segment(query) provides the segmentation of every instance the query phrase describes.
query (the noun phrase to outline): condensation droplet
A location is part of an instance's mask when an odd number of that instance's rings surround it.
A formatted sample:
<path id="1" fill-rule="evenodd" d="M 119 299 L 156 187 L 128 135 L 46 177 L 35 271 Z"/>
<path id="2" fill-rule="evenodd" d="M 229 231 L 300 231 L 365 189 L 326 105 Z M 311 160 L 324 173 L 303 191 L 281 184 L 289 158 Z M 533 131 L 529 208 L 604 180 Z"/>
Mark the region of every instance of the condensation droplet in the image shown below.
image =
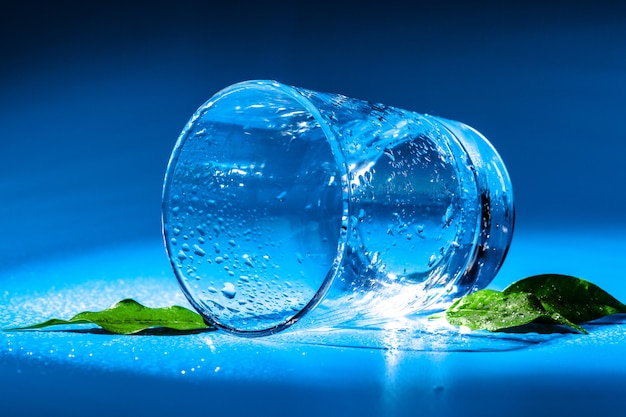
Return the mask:
<path id="1" fill-rule="evenodd" d="M 197 244 L 193 246 L 193 252 L 197 255 L 202 257 L 205 256 L 205 251 Z"/>
<path id="2" fill-rule="evenodd" d="M 444 225 L 444 227 L 448 227 L 451 225 L 453 218 L 453 208 L 451 204 L 450 206 L 448 206 L 446 211 L 443 217 L 442 216 L 442 221 Z"/>
<path id="3" fill-rule="evenodd" d="M 235 297 L 236 293 L 236 289 L 234 285 L 233 284 L 229 282 L 225 282 L 223 288 L 221 289 L 221 293 L 227 298 L 231 299 Z"/>

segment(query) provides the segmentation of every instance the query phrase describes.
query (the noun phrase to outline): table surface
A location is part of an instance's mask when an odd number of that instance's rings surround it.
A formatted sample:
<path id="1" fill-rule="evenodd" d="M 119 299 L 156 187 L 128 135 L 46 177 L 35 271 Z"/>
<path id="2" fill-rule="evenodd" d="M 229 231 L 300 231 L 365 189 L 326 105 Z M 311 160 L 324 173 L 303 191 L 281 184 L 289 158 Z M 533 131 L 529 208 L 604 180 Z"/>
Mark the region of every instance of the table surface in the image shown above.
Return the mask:
<path id="1" fill-rule="evenodd" d="M 616 412 L 626 406 L 626 319 L 617 315 L 612 320 L 585 325 L 590 334 L 492 334 L 445 329 L 416 320 L 380 329 L 331 329 L 287 332 L 267 338 L 239 338 L 216 330 L 177 336 L 154 330 L 138 336 L 112 335 L 86 324 L 75 330 L 65 327 L 39 331 L 0 333 L 0 382 L 4 396 L 0 415 L 157 415 L 178 412 L 236 415 L 250 414 L 261 415 L 471 415 L 588 415 L 592 410 Z M 102 309 L 123 298 L 131 297 L 149 306 L 188 305 L 173 276 L 160 241 L 142 241 L 123 247 L 107 247 L 3 271 L 0 320 L 1 327 L 31 324 L 53 317 L 68 318 L 79 311 Z M 587 234 L 553 234 L 525 231 L 516 234 L 508 259 L 490 288 L 499 289 L 524 276 L 542 272 L 570 273 L 592 280 L 619 298 L 626 299 L 626 288 L 621 277 L 626 266 L 623 254 L 626 247 L 618 231 L 597 231 Z"/>

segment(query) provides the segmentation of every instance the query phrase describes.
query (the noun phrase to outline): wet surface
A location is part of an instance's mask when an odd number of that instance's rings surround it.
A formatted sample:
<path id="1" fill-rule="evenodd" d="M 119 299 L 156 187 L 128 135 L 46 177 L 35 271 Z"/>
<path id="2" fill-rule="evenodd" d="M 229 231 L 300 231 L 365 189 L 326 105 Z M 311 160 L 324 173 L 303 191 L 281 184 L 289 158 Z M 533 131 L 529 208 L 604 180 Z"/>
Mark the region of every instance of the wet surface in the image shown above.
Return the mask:
<path id="1" fill-rule="evenodd" d="M 5 415 L 29 415 L 45 411 L 47 415 L 95 415 L 146 413 L 161 415 L 172 409 L 193 412 L 253 413 L 263 415 L 335 415 L 358 411 L 362 415 L 414 415 L 417 408 L 442 415 L 502 415 L 525 415 L 553 410 L 574 415 L 587 415 L 592 408 L 623 406 L 623 380 L 626 376 L 626 320 L 621 316 L 586 325 L 589 335 L 571 333 L 537 334 L 465 332 L 437 321 L 413 318 L 393 323 L 370 323 L 362 328 L 324 329 L 299 329 L 264 338 L 241 338 L 215 330 L 182 335 L 156 329 L 134 336 L 111 335 L 91 325 L 63 326 L 37 331 L 0 333 L 0 384 L 7 395 L 3 405 Z M 149 306 L 188 305 L 169 268 L 161 242 L 144 241 L 130 246 L 99 250 L 63 261 L 44 262 L 3 272 L 0 320 L 2 327 L 27 325 L 53 317 L 66 318 L 81 311 L 103 309 L 124 298 L 133 298 Z M 614 244 L 612 233 L 596 236 L 595 244 L 614 248 L 604 253 L 589 253 L 583 258 L 573 236 L 545 236 L 536 243 L 534 234 L 519 236 L 503 271 L 491 287 L 496 289 L 533 272 L 528 269 L 563 270 L 565 264 L 584 275 L 588 260 L 612 259 L 612 269 L 623 270 L 623 261 L 615 255 L 624 247 Z M 624 300 L 626 287 L 609 271 L 585 276 Z M 561 256 L 531 257 L 535 249 L 546 255 L 561 251 Z M 574 402 L 563 397 L 583 394 Z M 530 267 L 526 260 L 533 258 L 538 262 Z M 483 409 L 486 398 L 490 405 L 488 410 Z M 329 401 L 312 401 L 315 396 Z"/>

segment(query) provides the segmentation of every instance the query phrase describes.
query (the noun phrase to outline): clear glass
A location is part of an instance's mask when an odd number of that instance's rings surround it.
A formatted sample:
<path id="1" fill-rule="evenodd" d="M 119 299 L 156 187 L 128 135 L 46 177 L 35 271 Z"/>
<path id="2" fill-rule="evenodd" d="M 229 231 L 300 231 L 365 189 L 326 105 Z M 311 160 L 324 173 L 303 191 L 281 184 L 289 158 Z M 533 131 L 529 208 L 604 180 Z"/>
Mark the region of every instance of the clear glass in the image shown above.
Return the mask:
<path id="1" fill-rule="evenodd" d="M 247 81 L 224 88 L 197 110 L 180 135 L 167 169 L 163 195 L 163 228 L 166 248 L 180 285 L 192 305 L 214 326 L 242 335 L 274 334 L 307 316 L 306 326 L 348 325 L 387 321 L 400 316 L 439 309 L 453 299 L 488 285 L 504 260 L 512 236 L 514 217 L 511 183 L 504 165 L 496 151 L 479 132 L 461 123 L 333 94 L 320 93 L 271 81 Z"/>

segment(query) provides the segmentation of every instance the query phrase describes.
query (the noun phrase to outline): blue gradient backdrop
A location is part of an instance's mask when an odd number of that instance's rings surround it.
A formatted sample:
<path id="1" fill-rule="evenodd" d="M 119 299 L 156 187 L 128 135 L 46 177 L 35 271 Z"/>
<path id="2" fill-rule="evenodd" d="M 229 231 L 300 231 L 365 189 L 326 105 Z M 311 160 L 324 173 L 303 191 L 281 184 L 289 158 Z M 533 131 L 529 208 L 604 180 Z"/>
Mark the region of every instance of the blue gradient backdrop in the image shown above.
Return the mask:
<path id="1" fill-rule="evenodd" d="M 168 158 L 177 136 L 195 109 L 219 89 L 241 80 L 267 78 L 320 91 L 327 91 L 463 121 L 485 134 L 501 153 L 513 178 L 519 229 L 541 228 L 544 232 L 578 229 L 587 234 L 598 228 L 623 229 L 626 224 L 624 187 L 626 144 L 626 9 L 617 2 L 528 2 L 503 5 L 487 2 L 442 2 L 410 5 L 395 1 L 347 3 L 333 2 L 123 2 L 81 1 L 41 2 L 2 2 L 0 14 L 0 138 L 3 159 L 0 165 L 0 257 L 4 265 L 22 264 L 46 256 L 67 257 L 86 248 L 159 237 L 161 184 Z"/>

